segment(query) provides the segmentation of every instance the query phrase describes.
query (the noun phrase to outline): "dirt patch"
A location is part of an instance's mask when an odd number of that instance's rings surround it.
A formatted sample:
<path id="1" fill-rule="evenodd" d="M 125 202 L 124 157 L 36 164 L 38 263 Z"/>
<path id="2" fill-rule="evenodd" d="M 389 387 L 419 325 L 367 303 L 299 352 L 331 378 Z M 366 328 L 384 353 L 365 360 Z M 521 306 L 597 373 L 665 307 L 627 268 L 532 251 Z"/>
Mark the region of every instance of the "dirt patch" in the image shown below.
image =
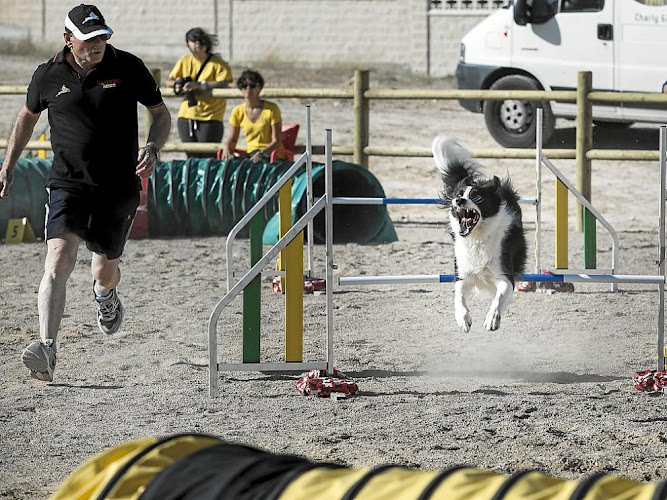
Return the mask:
<path id="1" fill-rule="evenodd" d="M 481 327 L 488 301 L 483 298 L 472 303 L 473 328 L 467 336 L 459 332 L 453 317 L 453 291 L 450 285 L 334 287 L 335 365 L 358 382 L 359 395 L 339 402 L 300 396 L 294 388 L 295 376 L 255 373 L 220 374 L 220 397 L 208 398 L 207 335 L 209 314 L 226 291 L 225 237 L 130 241 L 122 261 L 123 281 L 118 290 L 127 310 L 123 331 L 107 338 L 97 330 L 89 269 L 91 255 L 83 246 L 68 286 L 67 306 L 60 330 L 58 367 L 53 385 L 30 380 L 20 360 L 21 349 L 38 336 L 37 291 L 45 255 L 45 244 L 0 245 L 0 331 L 2 392 L 0 396 L 0 497 L 43 499 L 77 466 L 106 447 L 145 435 L 165 435 L 180 432 L 204 432 L 273 451 L 362 467 L 392 463 L 427 469 L 466 464 L 508 473 L 534 467 L 561 477 L 579 478 L 597 471 L 608 471 L 640 481 L 656 481 L 666 478 L 664 397 L 650 397 L 632 388 L 631 375 L 639 369 L 655 368 L 657 301 L 655 286 L 629 285 L 612 294 L 607 285 L 578 284 L 574 294 L 518 293 L 498 332 L 488 333 Z M 655 274 L 657 270 L 658 162 L 595 162 L 593 166 L 593 203 L 620 233 L 619 274 Z M 393 206 L 390 210 L 400 241 L 385 245 L 334 245 L 335 276 L 450 273 L 453 268 L 453 249 L 443 223 L 444 212 L 428 206 Z M 376 145 L 427 147 L 436 133 L 450 133 L 471 149 L 497 147 L 484 128 L 483 117 L 469 113 L 450 101 L 396 101 L 371 104 L 371 142 Z M 430 159 L 373 157 L 370 166 L 389 196 L 435 197 L 441 186 Z M 324 128 L 332 128 L 336 144 L 352 144 L 352 103 L 334 100 L 312 102 L 314 143 L 323 144 Z M 282 296 L 272 293 L 269 279 L 263 280 L 262 359 L 276 361 L 282 357 Z M 270 86 L 347 86 L 352 72 L 262 69 Z M 325 345 L 324 296 L 307 295 L 305 299 L 305 359 L 322 359 Z M 637 125 L 625 131 L 599 131 L 596 141 L 619 148 L 657 148 L 657 128 Z M 490 173 L 511 176 L 524 198 L 535 195 L 534 161 L 484 160 Z M 237 299 L 220 318 L 221 357 L 239 360 L 241 305 Z M 543 267 L 553 264 L 553 178 L 544 173 Z M 4 57 L 3 83 L 27 83 L 36 62 Z M 446 85 L 452 82 L 414 79 L 409 75 L 377 75 L 371 84 L 385 87 Z M 5 137 L 23 97 L 0 96 L 3 115 L 0 131 Z M 303 100 L 281 99 L 285 121 L 303 122 Z M 582 267 L 581 233 L 570 232 L 570 268 Z M 561 121 L 553 143 L 573 147 L 573 123 Z M 598 266 L 610 266 L 610 239 L 598 230 Z M 324 247 L 315 246 L 314 273 L 324 275 Z M 534 213 L 525 207 L 524 217 L 533 256 Z M 235 268 L 243 268 L 248 248 L 243 240 L 235 253 Z M 574 180 L 576 173 L 572 161 L 556 161 L 556 165 Z M 178 102 L 170 99 L 169 106 L 175 112 Z"/>

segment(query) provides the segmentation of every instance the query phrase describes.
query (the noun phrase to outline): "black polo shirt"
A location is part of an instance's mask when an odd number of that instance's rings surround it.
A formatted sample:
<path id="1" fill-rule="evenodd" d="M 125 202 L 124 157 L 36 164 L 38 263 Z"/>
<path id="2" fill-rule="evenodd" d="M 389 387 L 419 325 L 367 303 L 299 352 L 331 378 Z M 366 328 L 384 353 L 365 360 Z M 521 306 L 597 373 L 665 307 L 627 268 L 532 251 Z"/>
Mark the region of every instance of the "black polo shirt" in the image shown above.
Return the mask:
<path id="1" fill-rule="evenodd" d="M 138 131 L 137 102 L 151 108 L 162 104 L 161 92 L 153 77 L 142 61 L 136 56 L 107 45 L 102 61 L 82 78 L 65 60 L 67 46 L 51 60 L 39 66 L 34 73 L 27 92 L 26 107 L 35 114 L 47 109 L 51 133 L 51 141 L 54 157 L 48 183 L 49 187 L 75 188 L 83 184 L 100 191 L 127 192 L 140 190 L 140 180 L 135 173 L 138 150 Z"/>

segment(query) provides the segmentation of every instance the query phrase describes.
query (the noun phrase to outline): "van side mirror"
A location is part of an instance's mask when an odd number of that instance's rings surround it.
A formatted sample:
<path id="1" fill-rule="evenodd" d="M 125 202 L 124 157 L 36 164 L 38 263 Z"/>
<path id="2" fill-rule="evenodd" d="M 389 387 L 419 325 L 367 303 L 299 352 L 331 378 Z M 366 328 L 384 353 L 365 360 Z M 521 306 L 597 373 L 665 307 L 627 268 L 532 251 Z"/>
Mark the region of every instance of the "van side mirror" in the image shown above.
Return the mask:
<path id="1" fill-rule="evenodd" d="M 534 24 L 541 24 L 545 23 L 555 16 L 556 12 L 556 6 L 557 2 L 546 0 L 533 0 L 530 10 L 530 22 Z"/>
<path id="2" fill-rule="evenodd" d="M 555 16 L 557 1 L 553 0 L 516 0 L 514 3 L 514 20 L 517 25 L 524 26 L 529 23 L 536 24 L 543 24 Z"/>
<path id="3" fill-rule="evenodd" d="M 528 13 L 527 0 L 516 0 L 514 3 L 514 13 L 513 11 L 514 20 L 517 25 L 524 26 L 528 23 Z"/>

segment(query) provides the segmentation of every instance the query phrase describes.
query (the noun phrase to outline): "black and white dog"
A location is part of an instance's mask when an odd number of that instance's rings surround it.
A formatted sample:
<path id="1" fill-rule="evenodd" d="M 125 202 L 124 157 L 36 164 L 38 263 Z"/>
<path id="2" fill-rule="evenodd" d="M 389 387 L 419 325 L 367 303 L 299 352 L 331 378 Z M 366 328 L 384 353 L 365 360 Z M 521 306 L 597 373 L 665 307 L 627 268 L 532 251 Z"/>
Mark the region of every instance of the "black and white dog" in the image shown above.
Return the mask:
<path id="1" fill-rule="evenodd" d="M 432 144 L 432 152 L 438 170 L 441 174 L 444 186 L 441 196 L 443 205 L 449 209 L 450 230 L 455 243 L 455 318 L 462 331 L 469 332 L 472 320 L 466 301 L 476 291 L 489 292 L 494 296 L 484 323 L 485 329 L 493 331 L 499 328 L 502 315 L 511 301 L 516 275 L 524 272 L 527 251 L 518 194 L 514 189 L 509 178 L 501 180 L 496 176 L 490 179 L 483 178 L 481 173 L 482 167 L 472 158 L 472 154 L 451 137 L 442 135 L 435 138 Z"/>

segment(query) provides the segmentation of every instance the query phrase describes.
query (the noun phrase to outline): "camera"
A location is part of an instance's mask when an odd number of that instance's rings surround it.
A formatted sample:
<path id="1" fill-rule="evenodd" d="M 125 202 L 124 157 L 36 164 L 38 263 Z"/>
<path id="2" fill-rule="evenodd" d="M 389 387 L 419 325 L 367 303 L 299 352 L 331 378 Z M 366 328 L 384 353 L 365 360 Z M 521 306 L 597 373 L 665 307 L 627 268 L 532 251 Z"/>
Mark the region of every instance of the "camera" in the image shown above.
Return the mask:
<path id="1" fill-rule="evenodd" d="M 197 105 L 197 102 L 194 91 L 190 91 L 186 92 L 183 87 L 187 83 L 194 80 L 190 77 L 186 77 L 184 78 L 176 78 L 174 82 L 174 87 L 173 87 L 175 95 L 181 95 L 185 94 L 187 98 L 189 108 Z"/>

